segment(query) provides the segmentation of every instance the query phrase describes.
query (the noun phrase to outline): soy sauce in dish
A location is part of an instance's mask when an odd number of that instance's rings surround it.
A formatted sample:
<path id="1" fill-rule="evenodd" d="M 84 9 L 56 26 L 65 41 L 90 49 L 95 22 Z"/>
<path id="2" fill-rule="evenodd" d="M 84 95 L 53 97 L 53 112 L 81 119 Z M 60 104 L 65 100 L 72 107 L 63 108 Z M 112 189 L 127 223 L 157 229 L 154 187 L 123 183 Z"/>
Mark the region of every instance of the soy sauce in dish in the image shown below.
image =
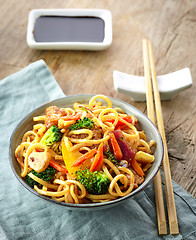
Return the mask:
<path id="1" fill-rule="evenodd" d="M 36 42 L 103 42 L 104 38 L 104 29 L 105 27 L 104 20 L 98 17 L 82 16 L 71 17 L 65 16 L 40 16 L 35 23 L 33 34 L 34 34 L 34 38 Z"/>

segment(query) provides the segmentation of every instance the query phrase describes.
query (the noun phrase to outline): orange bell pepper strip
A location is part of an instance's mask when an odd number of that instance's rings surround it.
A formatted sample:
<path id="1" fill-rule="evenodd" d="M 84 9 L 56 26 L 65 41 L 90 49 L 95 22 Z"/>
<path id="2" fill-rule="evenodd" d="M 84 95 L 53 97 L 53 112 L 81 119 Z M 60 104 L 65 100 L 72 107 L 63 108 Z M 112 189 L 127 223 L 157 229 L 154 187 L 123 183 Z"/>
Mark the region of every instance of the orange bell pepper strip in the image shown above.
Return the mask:
<path id="1" fill-rule="evenodd" d="M 79 166 L 75 167 L 72 167 L 72 164 L 82 156 L 84 155 L 77 150 L 71 151 L 69 151 L 69 149 L 67 147 L 68 144 L 70 148 L 71 146 L 72 148 L 72 144 L 65 136 L 62 141 L 62 152 L 64 161 L 67 169 L 70 175 L 74 178 L 75 178 L 75 172 L 79 170 L 81 168 L 83 170 L 84 170 L 86 166 L 88 169 L 91 165 L 91 159 L 88 159 Z M 66 144 L 65 142 L 66 140 Z"/>
<path id="2" fill-rule="evenodd" d="M 49 163 L 49 165 L 56 169 L 58 171 L 64 173 L 68 173 L 68 170 L 64 167 L 60 165 L 54 160 L 51 159 Z"/>
<path id="3" fill-rule="evenodd" d="M 97 152 L 97 150 L 95 149 L 93 149 L 91 150 L 80 157 L 75 161 L 73 163 L 71 166 L 74 167 L 80 166 L 84 161 L 94 156 Z"/>
<path id="4" fill-rule="evenodd" d="M 117 159 L 117 160 L 121 160 L 122 158 L 122 153 L 118 143 L 116 139 L 114 134 L 112 132 L 110 133 L 109 134 L 110 138 L 113 151 L 114 155 Z"/>
<path id="5" fill-rule="evenodd" d="M 142 169 L 138 163 L 135 159 L 134 157 L 133 161 L 132 159 L 130 163 L 133 168 L 139 175 L 143 177 L 144 175 L 144 173 Z"/>
<path id="6" fill-rule="evenodd" d="M 99 171 L 103 163 L 103 143 L 101 143 L 98 148 L 98 151 L 96 155 L 95 156 L 90 168 L 90 171 Z"/>

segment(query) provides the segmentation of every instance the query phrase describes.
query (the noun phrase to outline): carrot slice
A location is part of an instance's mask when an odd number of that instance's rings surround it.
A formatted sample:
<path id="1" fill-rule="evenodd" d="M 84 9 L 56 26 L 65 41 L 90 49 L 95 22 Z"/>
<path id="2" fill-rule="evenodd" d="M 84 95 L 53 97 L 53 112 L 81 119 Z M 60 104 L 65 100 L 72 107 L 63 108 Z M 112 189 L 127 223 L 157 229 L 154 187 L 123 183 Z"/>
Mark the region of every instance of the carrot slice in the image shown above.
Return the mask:
<path id="1" fill-rule="evenodd" d="M 97 150 L 95 149 L 93 149 L 88 152 L 84 154 L 75 161 L 73 163 L 71 166 L 72 167 L 76 167 L 82 164 L 85 160 L 91 158 L 96 152 L 97 154 Z"/>
<path id="2" fill-rule="evenodd" d="M 53 167 L 58 171 L 64 173 L 68 173 L 68 170 L 64 167 L 60 165 L 54 160 L 51 159 L 49 163 L 49 165 Z"/>
<path id="3" fill-rule="evenodd" d="M 103 164 L 103 142 L 100 148 L 99 159 L 99 160 L 94 170 L 95 171 L 99 171 L 101 168 Z"/>
<path id="4" fill-rule="evenodd" d="M 98 148 L 98 151 L 96 155 L 95 156 L 90 168 L 90 171 L 99 171 L 103 163 L 103 143 L 101 143 Z"/>
<path id="5" fill-rule="evenodd" d="M 114 156 L 118 159 L 116 160 L 121 160 L 122 158 L 122 153 L 118 143 L 116 139 L 114 134 L 113 133 L 109 133 L 110 138 L 112 147 L 113 149 Z"/>
<path id="6" fill-rule="evenodd" d="M 135 159 L 135 158 L 130 162 L 133 168 L 139 175 L 143 177 L 144 173 L 142 169 Z"/>

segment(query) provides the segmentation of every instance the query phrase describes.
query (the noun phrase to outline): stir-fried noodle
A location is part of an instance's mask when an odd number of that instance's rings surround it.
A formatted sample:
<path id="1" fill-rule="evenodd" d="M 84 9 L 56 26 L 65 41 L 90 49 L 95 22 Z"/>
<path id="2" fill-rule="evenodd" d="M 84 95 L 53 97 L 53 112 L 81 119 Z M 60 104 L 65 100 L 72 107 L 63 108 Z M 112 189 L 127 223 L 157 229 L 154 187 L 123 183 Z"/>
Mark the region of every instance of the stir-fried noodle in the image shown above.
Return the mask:
<path id="1" fill-rule="evenodd" d="M 39 193 L 61 202 L 80 204 L 95 202 L 104 202 L 128 195 L 134 189 L 144 181 L 146 171 L 150 168 L 154 160 L 152 149 L 155 145 L 155 140 L 147 141 L 146 133 L 138 128 L 138 121 L 133 115 L 129 116 L 121 109 L 113 107 L 112 103 L 108 97 L 101 95 L 96 95 L 90 99 L 89 104 L 74 103 L 73 108 L 68 107 L 60 108 L 53 106 L 48 107 L 45 111 L 45 115 L 34 117 L 35 124 L 32 129 L 24 134 L 21 144 L 16 148 L 15 155 L 17 160 L 21 168 L 21 175 L 28 183 L 29 179 L 35 183 L 31 186 Z M 107 184 L 103 185 L 103 189 L 91 189 L 86 182 L 81 180 L 81 172 L 83 173 L 82 178 L 88 173 L 88 181 L 98 172 L 104 176 L 103 183 L 106 179 Z M 60 131 L 60 139 L 48 144 L 45 140 L 47 131 L 53 126 L 56 126 L 56 129 Z M 55 174 L 52 179 L 42 178 L 40 174 L 45 174 L 49 166 Z M 94 181 L 94 186 L 100 184 Z M 100 181 L 100 177 L 95 180 Z"/>

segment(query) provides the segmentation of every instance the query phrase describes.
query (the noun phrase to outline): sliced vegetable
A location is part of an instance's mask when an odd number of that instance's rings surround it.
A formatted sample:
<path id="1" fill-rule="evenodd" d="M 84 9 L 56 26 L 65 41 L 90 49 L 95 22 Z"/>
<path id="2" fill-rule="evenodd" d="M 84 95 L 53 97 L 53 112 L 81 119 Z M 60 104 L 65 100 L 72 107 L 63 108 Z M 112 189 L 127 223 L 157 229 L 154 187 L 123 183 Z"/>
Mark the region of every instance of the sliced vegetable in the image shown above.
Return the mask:
<path id="1" fill-rule="evenodd" d="M 122 158 L 122 153 L 118 143 L 116 139 L 114 134 L 112 132 L 110 133 L 109 134 L 110 138 L 113 151 L 114 155 L 117 159 L 117 160 L 121 160 Z"/>
<path id="2" fill-rule="evenodd" d="M 116 130 L 115 129 L 114 134 L 119 145 L 121 149 L 123 157 L 123 159 L 128 161 L 128 162 L 141 177 L 142 175 L 143 177 L 144 173 L 142 169 L 138 163 L 135 158 L 136 154 L 135 150 L 131 148 L 131 147 L 125 138 L 124 138 L 121 130 Z"/>
<path id="3" fill-rule="evenodd" d="M 71 151 L 67 148 L 67 146 L 72 147 L 72 144 L 65 136 L 62 141 L 62 152 L 64 161 L 67 169 L 69 173 L 72 177 L 75 177 L 75 172 L 79 170 L 80 168 L 84 170 L 86 166 L 88 169 L 91 165 L 91 159 L 88 159 L 79 166 L 75 167 L 72 167 L 72 165 L 76 160 L 82 156 L 84 155 L 77 150 Z M 66 140 L 66 145 L 65 143 Z"/>
<path id="4" fill-rule="evenodd" d="M 91 150 L 80 157 L 74 162 L 73 161 L 72 167 L 76 167 L 81 165 L 84 161 L 94 156 L 97 152 L 97 150 L 95 149 L 93 149 Z"/>
<path id="5" fill-rule="evenodd" d="M 115 129 L 119 129 L 117 128 L 127 125 L 122 121 L 120 120 L 122 119 L 126 121 L 126 122 L 131 123 L 132 121 L 132 116 L 127 116 L 123 117 L 119 117 L 119 119 L 115 127 Z M 113 123 L 115 122 L 115 119 L 109 119 L 105 121 Z"/>
<path id="6" fill-rule="evenodd" d="M 148 153 L 142 151 L 138 151 L 135 156 L 135 158 L 137 161 L 138 162 L 144 164 L 152 163 L 154 160 L 154 155 L 152 155 Z"/>
<path id="7" fill-rule="evenodd" d="M 135 159 L 135 157 L 132 161 L 131 159 L 131 165 L 136 172 L 142 177 L 143 177 L 144 173 L 142 169 Z"/>
<path id="8" fill-rule="evenodd" d="M 99 171 L 103 163 L 103 143 L 101 143 L 98 148 L 98 151 L 96 155 L 95 156 L 90 168 L 90 171 Z"/>
<path id="9" fill-rule="evenodd" d="M 118 143 L 122 152 L 123 158 L 123 159 L 128 161 L 128 162 L 132 160 L 133 159 L 134 159 L 136 153 L 134 149 L 132 149 L 128 142 L 124 137 L 121 130 L 116 130 L 113 132 Z"/>
<path id="10" fill-rule="evenodd" d="M 51 166 L 60 172 L 64 173 L 68 173 L 68 170 L 64 167 L 58 164 L 55 160 L 51 159 L 49 163 L 50 167 Z"/>

